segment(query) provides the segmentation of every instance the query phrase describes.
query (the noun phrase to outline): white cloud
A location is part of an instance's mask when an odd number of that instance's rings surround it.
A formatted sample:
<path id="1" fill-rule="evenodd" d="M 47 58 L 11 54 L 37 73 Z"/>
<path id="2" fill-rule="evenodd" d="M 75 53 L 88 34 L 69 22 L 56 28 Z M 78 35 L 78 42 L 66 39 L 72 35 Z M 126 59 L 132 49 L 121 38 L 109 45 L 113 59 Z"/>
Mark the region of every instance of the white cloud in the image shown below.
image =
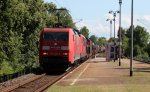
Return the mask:
<path id="1" fill-rule="evenodd" d="M 143 17 L 146 21 L 150 22 L 150 15 L 144 15 Z"/>
<path id="2" fill-rule="evenodd" d="M 150 22 L 150 15 L 144 15 L 142 16 L 138 16 L 137 19 L 137 24 L 142 26 L 146 28 L 150 34 L 150 24 L 149 26 Z"/>
<path id="3" fill-rule="evenodd" d="M 91 35 L 95 35 L 99 37 L 103 37 L 101 36 L 108 38 L 110 34 L 109 32 L 110 32 L 109 26 L 107 26 L 99 22 L 98 21 L 98 20 L 93 21 L 95 20 L 93 20 L 91 21 L 87 20 L 89 21 L 84 21 L 76 24 L 79 29 L 83 27 L 83 26 L 87 26 L 88 30 L 89 28 L 90 34 Z"/>
<path id="4" fill-rule="evenodd" d="M 106 19 L 102 19 L 100 20 L 100 19 L 98 20 L 86 20 L 86 21 L 84 20 L 79 23 L 76 24 L 79 29 L 83 27 L 83 26 L 87 26 L 88 30 L 89 28 L 90 34 L 91 35 L 95 35 L 99 37 L 106 37 L 108 39 L 110 36 L 110 25 L 109 21 L 107 24 Z M 149 28 L 150 30 L 150 26 L 147 24 L 150 23 L 150 15 L 139 16 L 135 15 L 134 18 L 134 23 L 135 27 L 137 25 L 141 25 L 148 29 Z M 129 28 L 129 27 L 131 24 L 131 15 L 127 14 L 122 14 L 122 27 L 125 28 Z M 117 38 L 117 33 L 119 26 L 119 16 L 117 16 L 116 19 L 116 31 L 115 33 Z M 143 23 L 143 25 L 136 20 L 138 19 L 142 19 L 144 23 L 148 25 L 149 26 L 145 26 Z M 114 24 L 112 24 L 112 36 L 114 36 Z M 111 17 L 109 13 L 108 15 L 105 15 L 106 18 L 111 18 L 112 20 L 112 15 Z M 104 21 L 100 21 L 102 20 L 103 20 Z"/>
<path id="5" fill-rule="evenodd" d="M 108 14 L 105 15 L 105 18 L 108 19 L 113 19 L 113 15 L 108 13 Z"/>
<path id="6" fill-rule="evenodd" d="M 131 24 L 131 16 L 129 15 L 122 15 L 122 26 L 126 28 L 128 28 Z"/>
<path id="7" fill-rule="evenodd" d="M 137 25 L 145 26 L 143 25 L 149 25 L 150 21 L 150 15 L 146 15 L 142 16 L 134 15 L 134 23 L 135 27 Z M 127 27 L 128 28 L 131 24 L 131 16 L 129 15 L 123 15 L 122 18 L 122 26 L 126 28 Z M 149 23 L 148 24 L 148 22 L 149 22 Z"/>

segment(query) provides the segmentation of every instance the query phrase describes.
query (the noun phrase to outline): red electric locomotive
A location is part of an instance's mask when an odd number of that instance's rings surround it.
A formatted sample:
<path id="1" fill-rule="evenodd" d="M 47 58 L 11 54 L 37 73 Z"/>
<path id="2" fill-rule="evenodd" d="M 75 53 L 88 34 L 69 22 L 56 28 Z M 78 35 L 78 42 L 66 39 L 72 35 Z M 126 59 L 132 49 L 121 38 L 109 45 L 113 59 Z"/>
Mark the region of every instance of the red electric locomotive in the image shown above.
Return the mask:
<path id="1" fill-rule="evenodd" d="M 39 60 L 40 64 L 43 68 L 47 70 L 51 69 L 62 68 L 60 69 L 65 68 L 65 69 L 70 65 L 72 65 L 76 63 L 80 58 L 80 37 L 79 35 L 74 29 L 70 28 L 44 28 L 41 33 L 40 38 L 40 43 Z"/>
<path id="2" fill-rule="evenodd" d="M 86 49 L 87 45 L 87 40 L 81 33 L 80 36 L 80 55 L 81 61 L 85 60 L 87 55 Z"/>

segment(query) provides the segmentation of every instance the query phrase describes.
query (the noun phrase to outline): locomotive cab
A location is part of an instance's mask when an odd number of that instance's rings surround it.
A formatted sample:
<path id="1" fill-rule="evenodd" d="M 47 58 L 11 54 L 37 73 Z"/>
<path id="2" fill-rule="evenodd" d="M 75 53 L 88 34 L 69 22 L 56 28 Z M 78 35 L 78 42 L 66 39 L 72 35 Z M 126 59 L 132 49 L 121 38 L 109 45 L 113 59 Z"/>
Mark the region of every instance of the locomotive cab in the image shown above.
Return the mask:
<path id="1" fill-rule="evenodd" d="M 41 31 L 40 40 L 40 44 L 39 61 L 41 66 L 47 70 L 52 69 L 60 68 L 60 69 L 64 68 L 65 69 L 69 67 L 67 66 L 73 65 L 75 60 L 81 58 L 76 56 L 80 56 L 78 54 L 78 48 L 76 48 L 79 43 L 80 42 L 77 42 L 78 39 L 76 34 L 74 33 L 73 29 L 69 28 L 44 28 L 42 32 Z"/>

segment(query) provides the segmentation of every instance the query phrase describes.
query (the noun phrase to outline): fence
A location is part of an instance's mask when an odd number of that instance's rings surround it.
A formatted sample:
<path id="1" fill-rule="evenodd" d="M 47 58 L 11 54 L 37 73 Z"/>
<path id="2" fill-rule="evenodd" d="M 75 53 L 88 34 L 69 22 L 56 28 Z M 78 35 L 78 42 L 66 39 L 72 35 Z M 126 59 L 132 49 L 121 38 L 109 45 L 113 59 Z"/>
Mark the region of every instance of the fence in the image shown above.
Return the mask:
<path id="1" fill-rule="evenodd" d="M 21 76 L 26 74 L 33 73 L 38 73 L 39 68 L 30 68 L 23 70 L 12 74 L 4 75 L 0 75 L 0 83 L 13 79 Z"/>

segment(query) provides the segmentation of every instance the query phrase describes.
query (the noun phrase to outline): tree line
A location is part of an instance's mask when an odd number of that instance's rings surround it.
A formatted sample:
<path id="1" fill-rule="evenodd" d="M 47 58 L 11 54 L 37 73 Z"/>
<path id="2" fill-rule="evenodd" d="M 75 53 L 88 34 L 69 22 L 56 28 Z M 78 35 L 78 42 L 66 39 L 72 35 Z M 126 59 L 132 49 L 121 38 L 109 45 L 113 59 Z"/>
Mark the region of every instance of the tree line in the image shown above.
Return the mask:
<path id="1" fill-rule="evenodd" d="M 70 27 L 75 27 L 74 23 L 73 22 L 72 17 L 69 13 L 69 11 L 60 11 L 54 10 L 58 8 L 55 4 L 51 3 L 46 3 L 45 4 L 43 0 L 1 0 L 0 3 L 0 75 L 11 74 L 22 70 L 27 68 L 36 67 L 38 66 L 39 40 L 40 31 L 41 31 L 43 27 L 53 27 L 58 21 L 58 13 L 60 18 L 60 22 L 63 22 L 61 23 Z"/>
<path id="2" fill-rule="evenodd" d="M 139 25 L 138 25 L 134 27 L 133 32 L 134 33 L 133 38 L 133 57 L 136 59 L 150 62 L 150 35 L 146 28 L 143 27 Z M 122 47 L 121 45 L 122 49 L 122 55 L 126 57 L 129 57 L 130 59 L 131 43 L 131 31 L 130 29 L 132 28 L 128 27 L 130 28 L 121 28 L 121 37 Z M 105 37 L 99 37 L 99 38 L 94 35 L 92 35 L 89 37 L 89 30 L 88 30 L 86 26 L 84 26 L 84 27 L 80 29 L 81 33 L 85 35 L 85 37 L 90 38 L 92 41 L 93 42 L 98 45 L 101 46 L 106 46 L 107 43 L 109 43 L 109 39 L 108 41 Z M 118 32 L 118 39 L 119 37 L 119 30 Z M 114 39 L 113 37 L 112 40 Z"/>
<path id="3" fill-rule="evenodd" d="M 0 0 L 0 76 L 15 73 L 21 71 L 25 69 L 38 67 L 39 65 L 38 61 L 39 57 L 39 41 L 40 31 L 45 27 L 53 27 L 59 22 L 67 27 L 76 28 L 75 23 L 74 23 L 71 15 L 70 15 L 68 10 L 64 8 L 62 8 L 59 10 L 55 4 L 51 2 L 52 3 L 46 3 L 42 0 Z M 93 39 L 97 39 L 98 38 L 94 35 L 93 34 Z M 88 30 L 87 27 L 86 30 Z"/>
<path id="4" fill-rule="evenodd" d="M 90 34 L 89 29 L 85 26 L 83 26 L 80 30 L 81 34 L 82 34 L 87 38 L 91 39 L 92 42 L 97 45 L 101 46 L 105 46 L 107 43 L 107 39 L 104 37 L 98 37 L 94 35 L 89 36 L 91 35 Z"/>
<path id="5" fill-rule="evenodd" d="M 149 59 L 150 55 L 150 39 L 149 39 L 150 37 L 149 32 L 146 31 L 148 30 L 143 27 L 139 25 L 136 25 L 138 26 L 134 27 L 133 32 L 134 33 L 133 36 L 133 56 L 134 58 L 138 58 Z M 123 29 L 122 27 L 122 33 L 121 31 L 122 35 L 121 33 L 122 40 L 122 44 L 123 52 L 124 56 L 129 57 L 130 57 L 131 43 L 131 31 L 130 29 L 132 28 Z"/>

